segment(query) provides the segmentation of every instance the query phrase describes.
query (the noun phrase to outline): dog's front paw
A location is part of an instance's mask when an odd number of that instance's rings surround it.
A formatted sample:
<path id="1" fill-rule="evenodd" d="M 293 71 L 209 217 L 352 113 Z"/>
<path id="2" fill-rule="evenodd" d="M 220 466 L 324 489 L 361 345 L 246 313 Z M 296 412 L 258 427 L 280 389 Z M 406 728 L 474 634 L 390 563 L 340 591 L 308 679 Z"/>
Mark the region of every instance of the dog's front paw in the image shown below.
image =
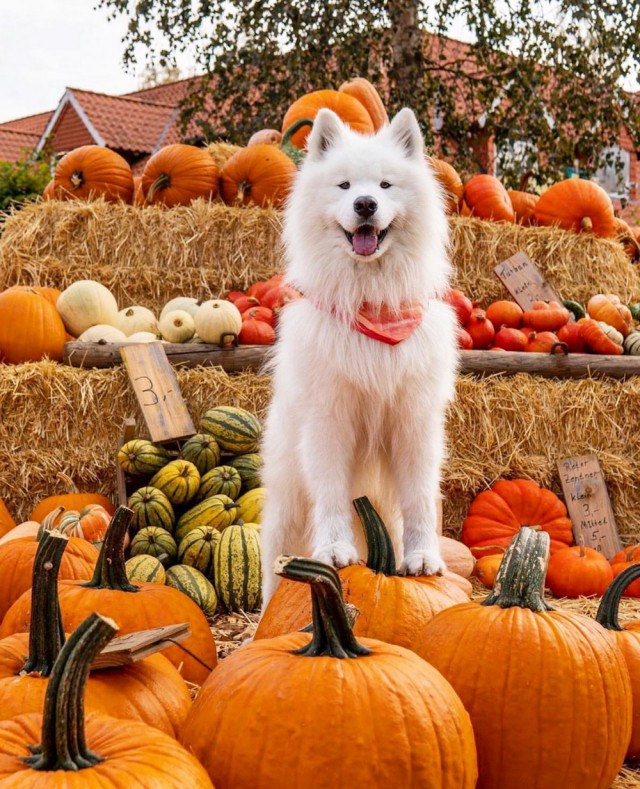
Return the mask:
<path id="1" fill-rule="evenodd" d="M 344 541 L 338 541 L 318 547 L 313 554 L 313 559 L 333 566 L 339 568 L 358 562 L 358 557 L 356 549 L 353 545 Z"/>
<path id="2" fill-rule="evenodd" d="M 405 556 L 400 568 L 400 574 L 407 575 L 425 575 L 442 574 L 446 569 L 446 565 L 439 551 L 437 550 L 414 550 Z"/>

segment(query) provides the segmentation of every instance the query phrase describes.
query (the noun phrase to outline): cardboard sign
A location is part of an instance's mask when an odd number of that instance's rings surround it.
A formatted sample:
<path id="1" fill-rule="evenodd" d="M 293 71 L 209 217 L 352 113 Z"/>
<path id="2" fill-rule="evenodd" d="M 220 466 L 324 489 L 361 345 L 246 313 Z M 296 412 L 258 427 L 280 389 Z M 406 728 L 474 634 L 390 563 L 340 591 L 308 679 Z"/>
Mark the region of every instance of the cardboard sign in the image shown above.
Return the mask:
<path id="1" fill-rule="evenodd" d="M 598 459 L 594 454 L 563 459 L 557 463 L 567 508 L 572 522 L 574 537 L 577 543 L 598 550 L 609 560 L 622 548 L 608 492 Z"/>
<path id="2" fill-rule="evenodd" d="M 524 252 L 519 252 L 494 267 L 494 271 L 515 300 L 523 310 L 530 309 L 535 301 L 561 301 L 529 257 Z"/>
<path id="3" fill-rule="evenodd" d="M 116 459 L 116 467 L 117 497 L 119 506 L 127 506 L 128 497 L 127 495 L 125 474 L 123 469 Z M 135 430 L 136 424 L 134 418 L 125 418 L 123 429 L 119 437 L 117 451 L 119 451 L 122 446 L 135 437 Z"/>
<path id="4" fill-rule="evenodd" d="M 121 348 L 120 353 L 137 398 L 152 441 L 158 443 L 177 441 L 194 435 L 196 431 L 182 396 L 172 367 L 160 342 L 130 344 Z"/>
<path id="5" fill-rule="evenodd" d="M 189 637 L 191 633 L 188 623 L 176 624 L 133 632 L 113 639 L 108 643 L 92 664 L 91 669 L 96 670 L 124 666 L 162 650 Z"/>

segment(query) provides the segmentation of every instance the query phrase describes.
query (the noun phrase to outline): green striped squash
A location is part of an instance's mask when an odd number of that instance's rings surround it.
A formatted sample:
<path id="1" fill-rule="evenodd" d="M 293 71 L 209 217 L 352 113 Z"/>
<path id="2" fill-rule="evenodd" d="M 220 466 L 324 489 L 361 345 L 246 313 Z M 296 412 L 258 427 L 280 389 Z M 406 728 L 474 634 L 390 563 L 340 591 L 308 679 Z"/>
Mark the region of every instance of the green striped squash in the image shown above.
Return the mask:
<path id="1" fill-rule="evenodd" d="M 220 406 L 207 411 L 201 419 L 201 429 L 214 437 L 222 450 L 235 454 L 241 454 L 254 452 L 258 446 L 261 434 L 261 428 L 260 423 L 256 416 L 241 408 L 230 406 Z"/>
<path id="2" fill-rule="evenodd" d="M 128 580 L 132 582 L 140 582 L 155 583 L 163 585 L 165 582 L 165 570 L 161 562 L 153 556 L 145 554 L 139 554 L 128 559 L 125 564 L 125 567 Z"/>
<path id="3" fill-rule="evenodd" d="M 221 455 L 220 448 L 212 435 L 202 433 L 195 435 L 188 439 L 182 447 L 180 454 L 181 458 L 192 462 L 198 470 L 201 476 L 205 474 L 219 464 Z"/>
<path id="4" fill-rule="evenodd" d="M 122 469 L 127 473 L 134 476 L 146 476 L 153 475 L 166 465 L 171 459 L 170 455 L 164 448 L 144 439 L 134 439 L 124 444 L 118 451 L 117 460 Z"/>
<path id="5" fill-rule="evenodd" d="M 184 459 L 177 459 L 170 462 L 154 475 L 148 485 L 160 489 L 174 505 L 188 503 L 196 494 L 200 485 L 200 475 L 194 464 Z"/>
<path id="6" fill-rule="evenodd" d="M 133 511 L 132 526 L 137 531 L 147 526 L 157 526 L 172 532 L 175 521 L 175 515 L 172 504 L 164 493 L 157 488 L 146 486 L 135 491 L 129 498 L 127 506 Z"/>
<path id="7" fill-rule="evenodd" d="M 175 540 L 171 534 L 163 528 L 154 526 L 148 526 L 143 528 L 133 537 L 130 547 L 130 556 L 136 556 L 143 554 L 149 555 L 159 559 L 166 568 L 177 558 L 177 545 Z"/>
<path id="8" fill-rule="evenodd" d="M 205 615 L 213 616 L 217 607 L 217 598 L 214 586 L 200 571 L 193 567 L 181 563 L 167 569 L 165 585 L 175 588 L 189 597 L 201 608 Z"/>
<path id="9" fill-rule="evenodd" d="M 187 565 L 195 568 L 209 578 L 213 578 L 214 547 L 220 539 L 220 532 L 213 526 L 203 526 L 195 528 L 188 532 L 180 542 L 178 548 L 178 560 L 180 564 Z"/>
<path id="10" fill-rule="evenodd" d="M 240 493 L 242 483 L 239 472 L 233 467 L 224 465 L 217 467 L 208 472 L 202 477 L 197 497 L 198 501 L 206 499 L 212 496 L 222 494 L 234 500 L 237 498 Z"/>
<path id="11" fill-rule="evenodd" d="M 259 532 L 253 527 L 236 524 L 230 526 L 223 531 L 214 551 L 214 582 L 219 600 L 226 612 L 255 611 L 260 605 L 262 576 Z"/>
<path id="12" fill-rule="evenodd" d="M 222 495 L 217 495 L 206 499 L 188 510 L 178 519 L 175 530 L 176 539 L 180 542 L 193 529 L 205 526 L 211 526 L 221 531 L 233 523 L 236 518 L 239 508 L 237 504 L 229 497 Z"/>
<path id="13" fill-rule="evenodd" d="M 264 500 L 266 493 L 266 488 L 259 487 L 249 491 L 236 500 L 239 508 L 237 519 L 249 523 L 260 524 Z"/>
<path id="14" fill-rule="evenodd" d="M 240 455 L 226 460 L 226 464 L 234 468 L 239 472 L 242 483 L 242 490 L 245 492 L 261 486 L 260 473 L 262 462 L 260 454 L 256 453 L 249 453 Z"/>

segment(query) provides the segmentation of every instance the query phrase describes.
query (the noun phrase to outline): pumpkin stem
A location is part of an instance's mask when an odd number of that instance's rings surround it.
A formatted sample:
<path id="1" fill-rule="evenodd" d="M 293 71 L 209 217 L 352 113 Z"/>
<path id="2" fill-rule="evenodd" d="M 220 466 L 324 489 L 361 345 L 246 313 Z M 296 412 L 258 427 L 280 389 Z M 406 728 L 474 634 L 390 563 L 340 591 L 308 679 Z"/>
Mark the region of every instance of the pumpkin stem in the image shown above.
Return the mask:
<path id="1" fill-rule="evenodd" d="M 302 118 L 293 123 L 286 131 L 283 135 L 280 145 L 281 150 L 294 161 L 295 165 L 300 165 L 305 158 L 305 151 L 291 144 L 291 138 L 297 131 L 306 126 L 313 127 L 312 119 Z"/>
<path id="2" fill-rule="evenodd" d="M 396 576 L 397 574 L 394 548 L 384 522 L 367 497 L 362 497 L 352 501 L 363 527 L 368 550 L 366 566 L 377 574 L 382 573 L 387 576 Z"/>
<path id="3" fill-rule="evenodd" d="M 623 570 L 610 584 L 602 597 L 596 616 L 596 621 L 605 628 L 609 630 L 623 630 L 618 620 L 619 606 L 624 592 L 631 583 L 640 577 L 640 564 L 634 564 Z"/>
<path id="4" fill-rule="evenodd" d="M 75 170 L 70 177 L 70 182 L 72 186 L 72 190 L 74 191 L 82 187 L 84 183 L 84 177 L 83 172 L 79 170 Z"/>
<path id="5" fill-rule="evenodd" d="M 252 188 L 251 182 L 246 179 L 239 182 L 237 192 L 236 198 L 236 202 L 240 203 L 244 203 L 245 197 L 250 196 Z"/>
<path id="6" fill-rule="evenodd" d="M 496 605 L 502 608 L 517 607 L 527 608 L 534 612 L 553 610 L 544 599 L 544 585 L 549 557 L 550 536 L 547 532 L 535 530 L 523 525 L 509 544 L 501 562 L 492 591 L 488 597 L 483 601 L 482 605 Z"/>
<path id="7" fill-rule="evenodd" d="M 133 515 L 133 511 L 123 506 L 119 506 L 114 514 L 107 529 L 105 536 L 91 580 L 81 585 L 90 588 L 108 589 L 131 592 L 139 592 L 139 587 L 129 583 L 126 575 L 124 551 L 124 539 Z"/>
<path id="8" fill-rule="evenodd" d="M 93 766 L 102 761 L 101 757 L 89 750 L 86 743 L 84 725 L 84 691 L 92 662 L 118 630 L 114 621 L 94 613 L 82 622 L 63 646 L 52 670 L 45 697 L 42 727 L 42 740 L 40 746 L 33 749 L 34 754 L 23 759 L 35 771 L 53 771 L 57 770 L 76 771 Z"/>
<path id="9" fill-rule="evenodd" d="M 146 198 L 149 202 L 153 200 L 157 192 L 162 191 L 171 186 L 171 178 L 169 174 L 165 173 L 161 173 L 152 183 L 147 192 Z"/>
<path id="10" fill-rule="evenodd" d="M 353 658 L 369 654 L 370 650 L 358 642 L 354 635 L 345 611 L 340 580 L 336 570 L 330 566 L 314 560 L 291 556 L 280 556 L 276 561 L 274 569 L 276 574 L 291 580 L 303 582 L 311 585 L 313 624 L 313 636 L 308 644 L 294 653 L 309 657 L 324 656 L 340 658 Z"/>
<path id="11" fill-rule="evenodd" d="M 583 231 L 593 231 L 593 225 L 592 221 L 590 217 L 583 217 L 580 222 L 580 229 Z"/>
<path id="12" fill-rule="evenodd" d="M 18 674 L 37 674 L 43 677 L 49 677 L 55 661 L 64 643 L 64 632 L 58 599 L 57 582 L 62 556 L 68 542 L 68 536 L 57 532 L 44 532 L 38 545 L 33 565 L 31 599 L 32 619 L 29 634 L 29 654 Z"/>

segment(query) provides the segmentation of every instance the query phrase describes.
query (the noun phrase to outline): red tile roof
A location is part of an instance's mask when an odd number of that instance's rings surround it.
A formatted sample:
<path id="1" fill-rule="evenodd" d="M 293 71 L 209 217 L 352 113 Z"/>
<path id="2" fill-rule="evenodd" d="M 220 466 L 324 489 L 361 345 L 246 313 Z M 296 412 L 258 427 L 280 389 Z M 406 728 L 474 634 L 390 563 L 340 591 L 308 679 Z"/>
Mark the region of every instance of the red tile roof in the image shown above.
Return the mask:
<path id="1" fill-rule="evenodd" d="M 15 162 L 28 156 L 36 146 L 41 136 L 39 133 L 31 133 L 0 127 L 0 162 Z"/>
<path id="2" fill-rule="evenodd" d="M 31 133 L 40 136 L 46 127 L 54 111 L 50 111 L 9 121 L 0 124 L 0 129 L 11 129 L 17 131 Z"/>

